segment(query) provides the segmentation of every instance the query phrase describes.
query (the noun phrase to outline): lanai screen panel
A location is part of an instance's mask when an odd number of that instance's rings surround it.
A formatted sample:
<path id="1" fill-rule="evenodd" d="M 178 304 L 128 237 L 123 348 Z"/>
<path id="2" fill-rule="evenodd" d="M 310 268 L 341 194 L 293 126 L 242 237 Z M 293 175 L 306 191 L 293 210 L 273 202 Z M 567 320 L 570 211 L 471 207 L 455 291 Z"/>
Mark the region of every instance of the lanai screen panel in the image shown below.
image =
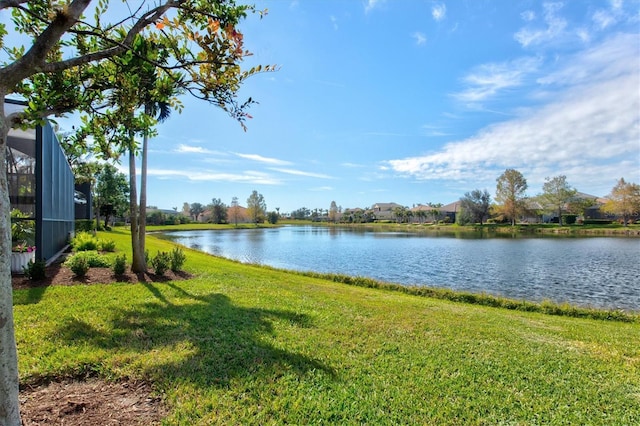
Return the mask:
<path id="1" fill-rule="evenodd" d="M 44 126 L 36 127 L 37 157 L 36 162 L 37 166 L 38 198 L 36 205 L 36 212 L 38 228 L 36 232 L 37 244 L 40 257 L 45 260 L 49 259 L 68 243 L 69 237 L 74 230 L 74 176 L 52 128 L 47 122 Z"/>

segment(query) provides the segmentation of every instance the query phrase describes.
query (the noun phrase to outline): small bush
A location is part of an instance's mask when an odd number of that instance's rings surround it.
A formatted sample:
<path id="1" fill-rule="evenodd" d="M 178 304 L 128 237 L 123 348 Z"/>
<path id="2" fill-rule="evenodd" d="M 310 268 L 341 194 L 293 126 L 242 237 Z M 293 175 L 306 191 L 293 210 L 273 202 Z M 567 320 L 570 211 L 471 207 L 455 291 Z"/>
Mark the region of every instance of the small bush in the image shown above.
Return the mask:
<path id="1" fill-rule="evenodd" d="M 80 256 L 73 256 L 66 262 L 69 262 L 68 266 L 74 274 L 75 276 L 80 277 L 84 277 L 90 268 L 89 263 L 86 257 Z"/>
<path id="2" fill-rule="evenodd" d="M 112 267 L 111 263 L 107 257 L 101 254 L 94 250 L 95 251 L 87 251 L 79 252 L 70 257 L 64 264 L 70 267 L 72 264 L 80 259 L 85 259 L 90 267 Z"/>
<path id="3" fill-rule="evenodd" d="M 158 252 L 156 256 L 151 260 L 151 264 L 153 267 L 156 275 L 163 276 L 170 267 L 171 263 L 171 255 L 167 252 Z"/>
<path id="4" fill-rule="evenodd" d="M 98 246 L 101 251 L 110 252 L 114 252 L 116 248 L 116 245 L 115 241 L 111 240 L 106 240 L 102 239 L 98 241 Z"/>
<path id="5" fill-rule="evenodd" d="M 176 272 L 181 271 L 183 266 L 186 259 L 186 256 L 181 248 L 177 247 L 172 250 L 171 255 L 170 267 L 171 271 Z"/>
<path id="6" fill-rule="evenodd" d="M 91 232 L 95 231 L 95 221 L 93 220 L 88 219 L 85 219 L 81 220 L 76 220 L 75 223 L 75 228 L 76 232 L 80 233 L 81 232 Z"/>
<path id="7" fill-rule="evenodd" d="M 98 246 L 98 239 L 92 234 L 88 232 L 80 232 L 73 238 L 72 245 L 74 251 L 78 252 L 80 251 L 97 250 Z"/>
<path id="8" fill-rule="evenodd" d="M 121 254 L 116 256 L 113 264 L 113 268 L 114 274 L 119 275 L 121 275 L 125 273 L 126 267 L 126 256 L 125 254 Z"/>
<path id="9" fill-rule="evenodd" d="M 40 280 L 46 278 L 46 264 L 44 260 L 38 260 L 34 261 L 30 261 L 24 269 L 24 274 L 28 279 L 33 280 Z"/>

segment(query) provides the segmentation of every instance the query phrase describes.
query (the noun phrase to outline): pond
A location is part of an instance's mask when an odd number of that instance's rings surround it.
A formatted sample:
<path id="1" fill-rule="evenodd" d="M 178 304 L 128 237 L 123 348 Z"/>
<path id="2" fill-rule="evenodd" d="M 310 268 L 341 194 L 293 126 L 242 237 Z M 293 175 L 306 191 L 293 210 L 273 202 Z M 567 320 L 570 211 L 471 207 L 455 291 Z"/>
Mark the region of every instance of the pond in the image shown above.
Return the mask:
<path id="1" fill-rule="evenodd" d="M 169 232 L 162 237 L 201 251 L 247 263 L 253 263 L 294 270 L 338 273 L 409 285 L 439 287 L 491 294 L 520 300 L 566 302 L 579 306 L 640 311 L 640 240 L 636 238 L 597 237 L 581 238 L 541 237 L 535 238 L 471 238 L 466 234 L 464 238 L 434 236 L 426 233 L 377 232 L 362 229 L 306 226 L 286 226 L 277 228 Z"/>

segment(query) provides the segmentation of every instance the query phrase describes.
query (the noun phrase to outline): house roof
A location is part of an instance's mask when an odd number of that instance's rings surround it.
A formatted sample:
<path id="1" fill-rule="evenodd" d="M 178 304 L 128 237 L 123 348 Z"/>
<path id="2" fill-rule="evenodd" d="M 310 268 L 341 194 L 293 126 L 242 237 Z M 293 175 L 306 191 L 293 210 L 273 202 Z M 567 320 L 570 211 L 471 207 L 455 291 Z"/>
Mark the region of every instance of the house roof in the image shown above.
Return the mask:
<path id="1" fill-rule="evenodd" d="M 397 207 L 403 207 L 402 205 L 392 202 L 388 202 L 390 203 L 377 203 L 372 206 L 371 209 L 379 209 L 379 211 L 388 211 L 392 210 Z"/>
<path id="2" fill-rule="evenodd" d="M 460 211 L 461 202 L 459 200 L 454 202 L 453 202 L 443 206 L 439 208 L 440 211 L 444 213 L 449 213 L 447 212 L 455 213 L 459 211 Z"/>

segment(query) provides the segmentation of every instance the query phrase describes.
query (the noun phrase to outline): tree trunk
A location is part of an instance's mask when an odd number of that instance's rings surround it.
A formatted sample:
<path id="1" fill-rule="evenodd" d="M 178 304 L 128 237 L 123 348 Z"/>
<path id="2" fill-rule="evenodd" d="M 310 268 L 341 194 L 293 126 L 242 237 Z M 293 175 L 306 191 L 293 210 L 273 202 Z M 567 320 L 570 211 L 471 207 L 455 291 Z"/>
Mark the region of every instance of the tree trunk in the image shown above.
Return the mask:
<path id="1" fill-rule="evenodd" d="M 140 251 L 139 238 L 139 214 L 137 206 L 137 190 L 135 156 L 133 144 L 133 137 L 132 135 L 131 145 L 129 149 L 129 163 L 130 185 L 130 210 L 132 253 L 132 263 L 131 270 L 136 273 L 145 271 L 144 263 L 145 265 L 144 254 Z"/>
<path id="2" fill-rule="evenodd" d="M 0 93 L 0 237 L 0 251 L 1 255 L 0 264 L 0 426 L 21 426 L 19 407 L 19 384 L 17 352 L 14 329 L 13 308 L 13 295 L 10 266 L 11 244 L 10 204 L 6 164 L 6 147 L 9 125 L 5 119 L 4 106 L 5 97 L 4 93 Z"/>
<path id="3" fill-rule="evenodd" d="M 139 225 L 138 229 L 139 247 L 144 259 L 144 255 L 146 242 L 146 224 L 147 192 L 147 163 L 148 141 L 148 136 L 146 133 L 143 137 L 142 155 L 141 162 L 141 181 L 140 192 L 139 215 Z M 150 115 L 151 113 L 148 103 L 145 107 L 145 114 Z M 143 267 L 146 272 L 147 266 L 145 261 Z"/>

